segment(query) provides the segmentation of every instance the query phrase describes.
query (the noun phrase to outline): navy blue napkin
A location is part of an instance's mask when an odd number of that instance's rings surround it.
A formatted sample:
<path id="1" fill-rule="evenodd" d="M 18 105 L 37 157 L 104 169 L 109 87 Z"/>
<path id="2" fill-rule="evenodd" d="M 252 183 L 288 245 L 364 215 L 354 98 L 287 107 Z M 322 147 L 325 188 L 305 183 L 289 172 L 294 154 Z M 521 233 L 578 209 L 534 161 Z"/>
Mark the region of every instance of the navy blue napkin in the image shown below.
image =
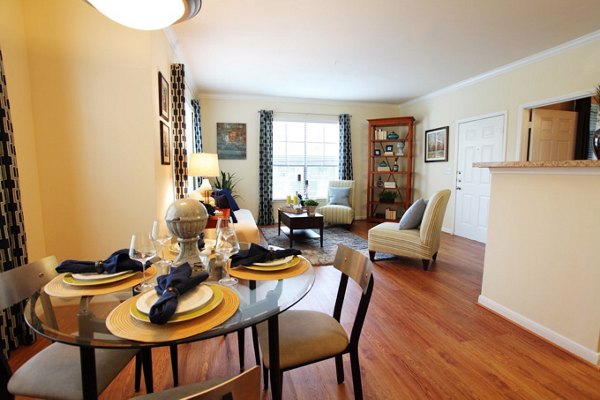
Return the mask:
<path id="1" fill-rule="evenodd" d="M 231 267 L 234 267 L 242 265 L 251 265 L 258 262 L 261 263 L 283 258 L 293 255 L 300 255 L 302 251 L 294 249 L 270 250 L 254 243 L 253 242 L 248 250 L 242 250 L 230 257 L 231 261 Z"/>
<path id="2" fill-rule="evenodd" d="M 131 259 L 128 253 L 128 249 L 122 249 L 114 252 L 105 261 L 88 261 L 66 260 L 56 267 L 56 271 L 60 273 L 68 272 L 75 273 L 105 273 L 110 274 L 125 271 L 142 271 L 142 264 L 139 262 Z"/>
<path id="3" fill-rule="evenodd" d="M 208 278 L 209 274 L 205 272 L 192 276 L 192 269 L 187 262 L 177 267 L 173 267 L 168 275 L 162 275 L 157 278 L 157 285 L 155 289 L 159 297 L 158 299 L 150 309 L 149 316 L 151 322 L 157 324 L 163 324 L 167 323 L 170 317 L 175 313 L 178 303 L 178 298 L 187 291 L 195 287 Z"/>

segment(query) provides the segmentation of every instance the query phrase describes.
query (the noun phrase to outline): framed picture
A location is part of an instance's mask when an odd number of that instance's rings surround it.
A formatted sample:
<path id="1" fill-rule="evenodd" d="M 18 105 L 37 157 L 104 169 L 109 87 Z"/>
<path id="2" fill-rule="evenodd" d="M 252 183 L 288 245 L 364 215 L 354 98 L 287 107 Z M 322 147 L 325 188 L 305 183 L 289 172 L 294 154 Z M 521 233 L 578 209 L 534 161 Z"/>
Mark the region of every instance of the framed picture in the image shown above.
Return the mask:
<path id="1" fill-rule="evenodd" d="M 160 71 L 158 72 L 159 86 L 159 115 L 167 121 L 169 120 L 169 114 L 170 110 L 169 103 L 170 105 L 169 98 L 169 84 Z"/>
<path id="2" fill-rule="evenodd" d="M 217 123 L 217 151 L 219 159 L 233 159 L 242 160 L 246 159 L 246 123 Z"/>
<path id="3" fill-rule="evenodd" d="M 393 153 L 393 145 L 385 145 L 385 152 L 388 153 Z"/>
<path id="4" fill-rule="evenodd" d="M 449 126 L 439 128 L 425 131 L 425 162 L 448 161 L 448 148 Z"/>
<path id="5" fill-rule="evenodd" d="M 379 149 L 374 149 L 374 156 L 381 156 L 381 150 Z"/>
<path id="6" fill-rule="evenodd" d="M 171 150 L 170 145 L 171 141 L 170 136 L 170 129 L 168 125 L 162 121 L 160 121 L 160 129 L 161 151 L 161 165 L 170 165 L 171 161 Z"/>

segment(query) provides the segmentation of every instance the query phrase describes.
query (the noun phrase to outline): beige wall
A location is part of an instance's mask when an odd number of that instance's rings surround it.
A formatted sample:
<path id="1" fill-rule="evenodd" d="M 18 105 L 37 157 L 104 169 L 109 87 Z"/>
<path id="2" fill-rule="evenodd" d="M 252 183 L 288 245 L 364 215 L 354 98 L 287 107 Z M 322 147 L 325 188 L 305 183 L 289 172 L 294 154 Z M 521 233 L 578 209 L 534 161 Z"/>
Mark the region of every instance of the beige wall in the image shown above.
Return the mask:
<path id="1" fill-rule="evenodd" d="M 488 237 L 480 302 L 549 340 L 591 362 L 598 363 L 600 332 L 600 266 L 598 255 L 598 212 L 595 200 L 600 198 L 600 168 L 582 168 L 567 175 L 557 168 L 540 175 L 539 170 L 527 173 L 517 169 L 501 173 L 492 171 L 492 194 L 491 198 Z"/>
<path id="2" fill-rule="evenodd" d="M 118 248 L 127 247 L 131 231 L 144 228 L 149 229 L 154 218 L 164 214 L 164 209 L 171 200 L 171 167 L 160 165 L 157 84 L 157 73 L 159 69 L 168 76 L 170 64 L 174 59 L 163 33 L 135 31 L 111 22 L 83 1 L 75 0 L 55 0 L 50 2 L 7 0 L 0 4 L 2 18 L 15 21 L 9 32 L 3 32 L 1 45 L 10 44 L 4 57 L 10 69 L 7 73 L 9 81 L 15 75 L 21 90 L 10 93 L 17 134 L 26 138 L 17 140 L 17 155 L 22 173 L 23 199 L 31 260 L 48 253 L 61 258 L 99 259 Z"/>
<path id="3" fill-rule="evenodd" d="M 239 190 L 243 198 L 239 200 L 240 207 L 250 209 L 256 219 L 258 216 L 258 194 L 259 136 L 259 116 L 258 111 L 263 109 L 291 113 L 311 113 L 337 115 L 344 113 L 352 115 L 351 124 L 354 178 L 356 182 L 356 190 L 355 207 L 358 218 L 364 218 L 366 213 L 367 152 L 368 147 L 367 136 L 368 124 L 366 120 L 372 118 L 398 116 L 397 107 L 393 105 L 379 104 L 371 104 L 307 101 L 283 99 L 229 98 L 208 97 L 200 95 L 204 152 L 216 152 L 216 126 L 217 122 L 247 123 L 247 160 L 219 160 L 220 170 L 228 172 L 235 172 L 236 176 L 240 178 Z"/>
<path id="4" fill-rule="evenodd" d="M 600 39 L 544 59 L 531 63 L 482 81 L 458 89 L 441 92 L 417 101 L 400 106 L 401 114 L 412 115 L 417 119 L 416 134 L 415 185 L 417 189 L 414 198 L 425 197 L 442 188 L 454 189 L 456 165 L 457 137 L 457 123 L 461 120 L 506 111 L 507 117 L 506 160 L 516 160 L 518 111 L 520 105 L 579 92 L 591 91 L 600 82 Z M 424 130 L 450 125 L 449 162 L 423 163 L 423 142 Z M 451 232 L 454 230 L 455 203 L 452 195 L 444 221 L 444 229 Z"/>

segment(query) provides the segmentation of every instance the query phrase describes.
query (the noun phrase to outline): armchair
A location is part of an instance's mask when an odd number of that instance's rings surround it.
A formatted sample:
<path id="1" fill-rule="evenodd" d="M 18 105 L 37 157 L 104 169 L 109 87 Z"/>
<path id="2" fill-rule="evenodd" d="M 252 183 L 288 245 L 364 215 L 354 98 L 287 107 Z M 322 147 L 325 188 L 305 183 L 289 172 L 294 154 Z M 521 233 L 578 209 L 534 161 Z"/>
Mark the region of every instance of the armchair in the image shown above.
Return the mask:
<path id="1" fill-rule="evenodd" d="M 431 259 L 436 259 L 440 243 L 440 237 L 441 229 L 446 208 L 451 192 L 446 189 L 435 193 L 429 200 L 425 209 L 420 226 L 414 229 L 409 229 L 401 230 L 398 223 L 390 222 L 384 222 L 372 228 L 368 231 L 368 247 L 370 259 L 374 261 L 375 253 L 380 252 L 403 256 L 418 258 L 422 259 L 423 269 L 427 270 Z"/>
<path id="2" fill-rule="evenodd" d="M 344 224 L 349 225 L 353 223 L 355 213 L 352 205 L 353 201 L 354 181 L 352 180 L 329 181 L 328 198 L 328 204 L 318 208 L 315 210 L 324 216 L 324 223 L 329 224 Z"/>

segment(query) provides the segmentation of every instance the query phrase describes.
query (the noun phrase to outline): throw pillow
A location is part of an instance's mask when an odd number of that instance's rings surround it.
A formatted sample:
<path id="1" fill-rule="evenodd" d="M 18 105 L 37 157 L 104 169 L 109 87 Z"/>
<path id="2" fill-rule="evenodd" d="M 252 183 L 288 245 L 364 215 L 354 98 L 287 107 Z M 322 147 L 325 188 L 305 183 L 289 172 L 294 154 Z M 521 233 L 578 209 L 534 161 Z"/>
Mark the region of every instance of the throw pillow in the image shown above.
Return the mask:
<path id="1" fill-rule="evenodd" d="M 329 205 L 339 205 L 346 206 L 350 207 L 349 200 L 350 192 L 351 188 L 335 187 L 331 187 L 329 190 Z"/>
<path id="2" fill-rule="evenodd" d="M 399 228 L 400 230 L 417 228 L 421 223 L 425 210 L 426 206 L 426 202 L 421 198 L 414 202 L 409 208 L 403 215 L 399 223 Z"/>
<path id="3" fill-rule="evenodd" d="M 223 207 L 226 208 L 230 208 L 232 212 L 233 211 L 236 211 L 240 209 L 240 208 L 229 190 L 230 189 L 221 189 L 213 191 L 214 196 L 226 196 L 229 204 L 229 207 Z"/>

